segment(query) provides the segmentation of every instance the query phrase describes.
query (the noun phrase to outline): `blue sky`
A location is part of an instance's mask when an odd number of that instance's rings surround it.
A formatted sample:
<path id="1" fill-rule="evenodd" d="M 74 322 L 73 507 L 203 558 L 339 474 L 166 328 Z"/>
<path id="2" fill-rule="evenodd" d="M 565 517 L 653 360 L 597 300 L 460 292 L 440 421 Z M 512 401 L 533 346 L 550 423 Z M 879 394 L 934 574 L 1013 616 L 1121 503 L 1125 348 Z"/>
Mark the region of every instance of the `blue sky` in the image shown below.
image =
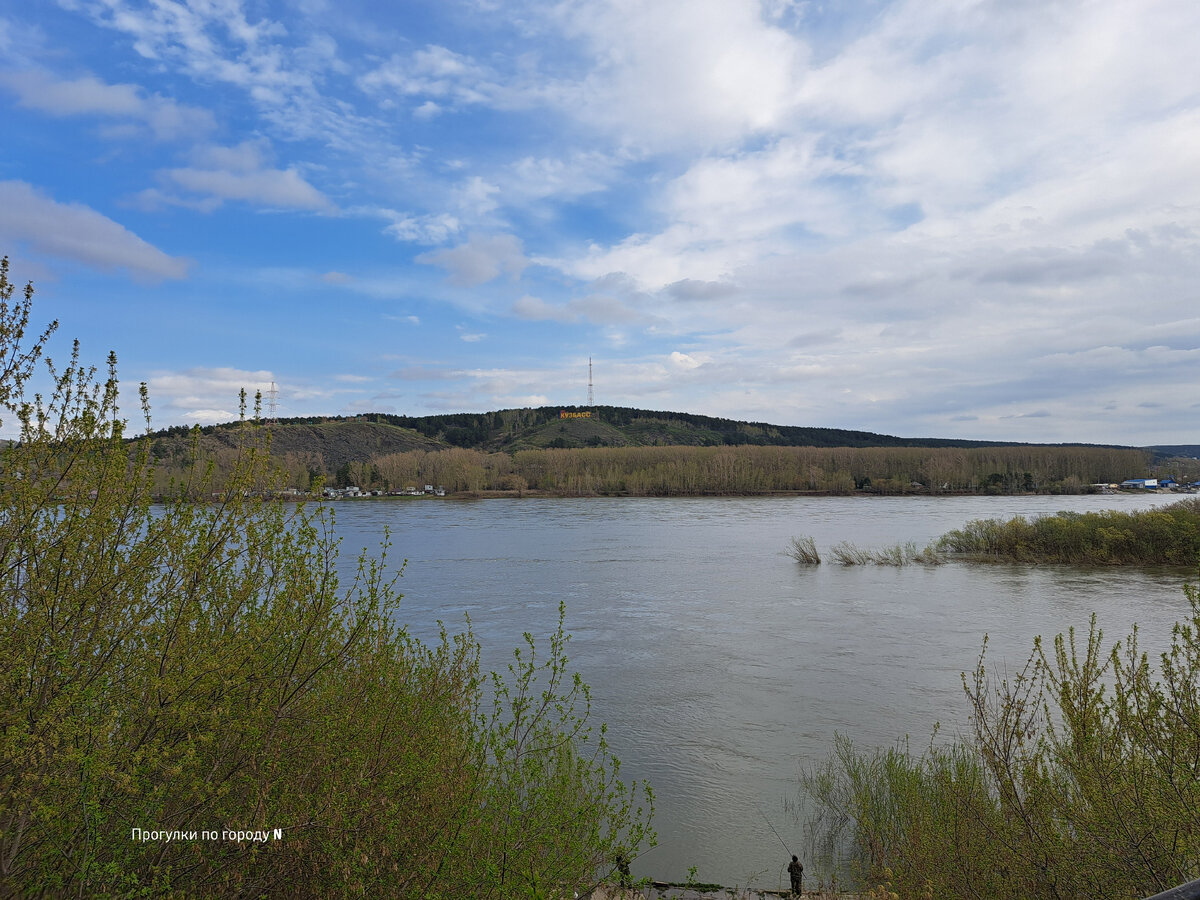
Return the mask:
<path id="1" fill-rule="evenodd" d="M 238 389 L 278 386 L 279 414 L 432 413 L 586 402 L 588 357 L 593 359 L 596 402 L 912 436 L 1143 444 L 1195 442 L 1200 399 L 1200 53 L 1200 4 L 1189 2 L 900 0 L 833 4 L 790 0 L 441 0 L 434 2 L 174 0 L 0 0 L 0 243 L 17 279 L 36 282 L 40 318 L 61 320 L 61 341 L 78 336 L 91 361 L 116 350 L 124 384 L 149 383 L 156 426 L 233 419 Z"/>

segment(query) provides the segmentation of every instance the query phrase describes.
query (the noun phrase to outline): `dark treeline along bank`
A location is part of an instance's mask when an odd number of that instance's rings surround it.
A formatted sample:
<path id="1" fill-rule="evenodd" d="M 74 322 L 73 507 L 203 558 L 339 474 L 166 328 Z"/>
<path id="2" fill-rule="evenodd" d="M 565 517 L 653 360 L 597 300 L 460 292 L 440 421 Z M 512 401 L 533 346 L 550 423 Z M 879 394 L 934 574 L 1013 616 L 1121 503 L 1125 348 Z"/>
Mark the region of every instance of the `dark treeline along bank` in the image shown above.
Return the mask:
<path id="1" fill-rule="evenodd" d="M 286 473 L 288 487 L 304 491 L 321 481 L 329 486 L 391 491 L 432 484 L 451 492 L 532 491 L 564 495 L 623 495 L 638 496 L 756 494 L 776 492 L 869 493 L 1081 493 L 1105 484 L 1162 472 L 1185 482 L 1200 474 L 1200 461 L 1165 456 L 1165 450 L 1089 445 L 1036 445 L 927 438 L 904 438 L 859 431 L 750 423 L 691 414 L 603 406 L 590 408 L 550 407 L 414 417 L 376 413 L 355 417 L 288 418 L 271 424 L 271 455 Z M 194 430 L 176 426 L 151 436 L 164 480 L 188 467 L 196 455 L 213 460 L 219 472 L 233 458 L 238 422 Z"/>

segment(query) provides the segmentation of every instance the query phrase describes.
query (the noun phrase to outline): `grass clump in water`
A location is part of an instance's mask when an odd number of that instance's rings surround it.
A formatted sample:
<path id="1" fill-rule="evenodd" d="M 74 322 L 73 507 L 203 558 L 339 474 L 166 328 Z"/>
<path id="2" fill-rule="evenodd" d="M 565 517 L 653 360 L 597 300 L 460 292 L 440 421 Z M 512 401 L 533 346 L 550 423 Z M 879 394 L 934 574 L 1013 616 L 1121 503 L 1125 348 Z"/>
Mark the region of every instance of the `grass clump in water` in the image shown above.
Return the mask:
<path id="1" fill-rule="evenodd" d="M 801 565 L 819 565 L 821 561 L 820 555 L 811 536 L 792 537 L 787 554 Z"/>
<path id="2" fill-rule="evenodd" d="M 867 565 L 871 564 L 898 567 L 914 564 L 929 565 L 940 565 L 945 562 L 945 555 L 932 544 L 920 550 L 914 542 L 909 542 L 875 550 L 859 548 L 851 542 L 842 541 L 830 549 L 834 559 L 843 566 Z"/>
<path id="3" fill-rule="evenodd" d="M 851 542 L 842 541 L 831 547 L 831 553 L 835 561 L 844 566 L 865 565 L 873 562 L 871 552 L 859 548 Z"/>

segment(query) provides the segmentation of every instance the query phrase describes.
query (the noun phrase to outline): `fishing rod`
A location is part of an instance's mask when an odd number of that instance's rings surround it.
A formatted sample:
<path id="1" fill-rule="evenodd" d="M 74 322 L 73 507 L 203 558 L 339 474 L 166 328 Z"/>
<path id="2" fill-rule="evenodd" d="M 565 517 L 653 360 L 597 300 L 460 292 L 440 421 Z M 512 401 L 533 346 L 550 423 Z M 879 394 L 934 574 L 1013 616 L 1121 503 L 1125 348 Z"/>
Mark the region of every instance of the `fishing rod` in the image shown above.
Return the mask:
<path id="1" fill-rule="evenodd" d="M 770 829 L 777 838 L 789 855 L 793 855 L 790 849 L 774 827 L 770 820 L 757 804 L 756 808 L 762 816 Z"/>
<path id="2" fill-rule="evenodd" d="M 776 830 L 770 820 L 756 803 L 756 808 L 772 832 L 774 834 L 789 856 L 794 856 L 790 848 Z M 778 879 L 780 887 L 782 888 L 782 875 L 785 868 L 781 865 Z"/>

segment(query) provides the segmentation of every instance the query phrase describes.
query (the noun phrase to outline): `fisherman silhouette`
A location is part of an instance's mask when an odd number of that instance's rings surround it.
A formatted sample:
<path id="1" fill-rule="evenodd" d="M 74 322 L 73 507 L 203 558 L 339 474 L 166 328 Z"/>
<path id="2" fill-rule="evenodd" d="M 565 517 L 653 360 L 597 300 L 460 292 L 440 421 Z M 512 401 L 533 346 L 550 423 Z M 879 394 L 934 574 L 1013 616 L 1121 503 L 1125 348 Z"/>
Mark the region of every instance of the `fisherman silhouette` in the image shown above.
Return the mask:
<path id="1" fill-rule="evenodd" d="M 791 892 L 797 896 L 801 895 L 802 887 L 803 867 L 796 855 L 792 855 L 791 860 L 788 866 L 788 871 L 791 882 Z"/>
<path id="2" fill-rule="evenodd" d="M 631 887 L 631 876 L 629 863 L 624 853 L 622 852 L 617 854 L 616 859 L 616 866 L 619 878 L 619 885 L 622 889 Z"/>

